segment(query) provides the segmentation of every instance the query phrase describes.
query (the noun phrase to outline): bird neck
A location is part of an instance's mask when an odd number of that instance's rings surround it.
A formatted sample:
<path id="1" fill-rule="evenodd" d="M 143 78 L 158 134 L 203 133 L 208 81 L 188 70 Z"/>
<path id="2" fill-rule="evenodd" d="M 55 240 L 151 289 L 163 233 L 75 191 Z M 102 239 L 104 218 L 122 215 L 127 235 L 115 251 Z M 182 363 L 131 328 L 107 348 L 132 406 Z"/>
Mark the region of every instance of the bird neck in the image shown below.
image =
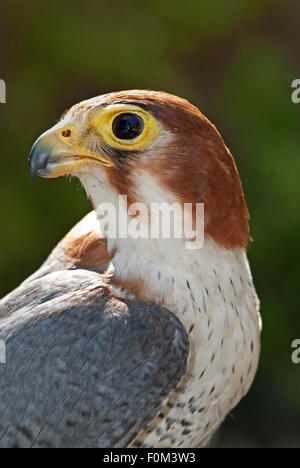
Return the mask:
<path id="1" fill-rule="evenodd" d="M 191 250 L 186 248 L 186 239 L 142 238 L 111 236 L 106 232 L 101 209 L 103 200 L 115 206 L 116 214 L 120 212 L 119 199 L 117 192 L 108 189 L 109 185 L 102 174 L 96 172 L 92 175 L 81 175 L 80 179 L 95 207 L 101 230 L 106 233 L 108 254 L 112 256 L 111 263 L 107 271 L 111 278 L 111 286 L 115 294 L 121 297 L 140 299 L 166 307 L 180 317 L 187 327 L 190 319 L 195 313 L 196 308 L 204 309 L 208 307 L 214 310 L 219 310 L 221 314 L 226 314 L 226 307 L 219 308 L 219 303 L 235 304 L 241 296 L 246 303 L 249 298 L 255 302 L 255 293 L 252 283 L 252 279 L 244 247 L 227 248 L 207 236 L 201 248 Z M 149 201 L 153 193 L 150 189 L 147 195 L 144 188 L 144 199 Z M 156 186 L 154 193 L 160 193 Z M 245 305 L 245 314 L 247 314 L 247 305 Z M 167 199 L 164 192 L 162 199 Z M 154 187 L 152 179 L 150 186 Z"/>
<path id="2" fill-rule="evenodd" d="M 190 319 L 198 309 L 205 309 L 216 302 L 216 297 L 221 302 L 234 302 L 245 290 L 245 285 L 249 290 L 249 294 L 253 295 L 252 279 L 244 249 L 237 249 L 233 250 L 220 247 L 212 240 L 206 240 L 202 248 L 196 251 L 187 250 L 180 243 L 164 240 L 153 240 L 149 241 L 135 240 L 124 239 L 115 241 L 108 241 L 108 246 L 116 250 L 108 272 L 113 273 L 112 282 L 115 293 L 121 296 L 142 299 L 166 307 L 180 316 L 185 316 L 184 322 L 186 326 L 190 326 Z"/>

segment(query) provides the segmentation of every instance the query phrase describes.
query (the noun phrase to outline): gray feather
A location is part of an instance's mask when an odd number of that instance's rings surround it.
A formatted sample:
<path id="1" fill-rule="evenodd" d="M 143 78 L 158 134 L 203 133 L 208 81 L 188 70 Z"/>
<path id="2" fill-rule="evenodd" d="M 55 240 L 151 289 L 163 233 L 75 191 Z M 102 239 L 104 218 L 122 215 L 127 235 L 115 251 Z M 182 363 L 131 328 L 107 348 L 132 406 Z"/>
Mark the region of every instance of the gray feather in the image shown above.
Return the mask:
<path id="1" fill-rule="evenodd" d="M 189 346 L 187 336 L 182 325 L 173 314 L 166 310 L 143 302 L 118 299 L 112 296 L 102 276 L 94 272 L 85 270 L 55 271 L 38 279 L 24 283 L 0 302 L 0 338 L 6 342 L 6 364 L 0 364 L 0 447 L 126 447 L 141 429 L 155 417 L 162 401 L 177 384 L 185 371 Z"/>

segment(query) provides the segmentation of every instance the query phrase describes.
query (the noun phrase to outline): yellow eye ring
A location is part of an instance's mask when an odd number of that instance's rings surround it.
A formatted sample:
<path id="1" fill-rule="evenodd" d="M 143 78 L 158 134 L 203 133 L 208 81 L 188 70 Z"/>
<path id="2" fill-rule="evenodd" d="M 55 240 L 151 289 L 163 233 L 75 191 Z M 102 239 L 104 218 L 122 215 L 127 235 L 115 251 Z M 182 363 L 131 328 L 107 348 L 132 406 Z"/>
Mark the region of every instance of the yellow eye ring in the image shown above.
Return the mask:
<path id="1" fill-rule="evenodd" d="M 156 120 L 151 114 L 138 106 L 130 104 L 115 104 L 103 108 L 95 113 L 95 114 L 91 119 L 91 124 L 103 139 L 106 144 L 119 149 L 141 150 L 149 146 L 153 143 L 160 133 L 160 130 Z M 139 120 L 142 127 L 140 134 L 138 131 L 134 138 L 119 138 L 114 132 L 114 123 L 117 117 L 122 118 L 122 115 L 127 115 L 129 114 L 134 115 Z"/>

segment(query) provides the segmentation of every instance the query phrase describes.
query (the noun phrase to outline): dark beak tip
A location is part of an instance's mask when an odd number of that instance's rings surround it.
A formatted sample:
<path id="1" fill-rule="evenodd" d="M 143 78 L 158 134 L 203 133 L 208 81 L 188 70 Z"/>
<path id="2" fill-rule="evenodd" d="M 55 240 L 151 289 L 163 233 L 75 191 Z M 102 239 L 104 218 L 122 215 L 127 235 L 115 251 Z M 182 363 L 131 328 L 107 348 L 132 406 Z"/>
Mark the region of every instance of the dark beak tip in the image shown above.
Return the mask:
<path id="1" fill-rule="evenodd" d="M 51 148 L 41 146 L 38 139 L 34 144 L 31 150 L 28 162 L 30 174 L 33 181 L 34 182 L 36 182 L 36 176 L 40 174 L 38 173 L 42 170 L 43 172 L 47 167 L 47 166 L 51 151 Z"/>
<path id="2" fill-rule="evenodd" d="M 33 182 L 36 183 L 36 175 L 34 173 L 30 172 L 30 176 Z"/>
<path id="3" fill-rule="evenodd" d="M 36 177 L 34 165 L 32 163 L 31 153 L 30 151 L 30 156 L 28 160 L 28 164 L 30 175 L 31 178 L 33 182 L 36 182 Z"/>

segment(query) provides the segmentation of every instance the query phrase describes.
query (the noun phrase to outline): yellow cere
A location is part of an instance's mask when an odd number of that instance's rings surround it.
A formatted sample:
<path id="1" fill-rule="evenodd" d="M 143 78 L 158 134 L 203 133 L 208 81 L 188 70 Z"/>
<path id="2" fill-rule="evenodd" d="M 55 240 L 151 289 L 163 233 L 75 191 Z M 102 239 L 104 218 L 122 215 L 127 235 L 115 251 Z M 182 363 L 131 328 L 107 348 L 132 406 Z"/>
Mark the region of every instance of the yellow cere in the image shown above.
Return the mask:
<path id="1" fill-rule="evenodd" d="M 88 149 L 81 145 L 79 141 L 79 134 L 78 129 L 76 123 L 61 121 L 50 130 L 55 130 L 55 133 L 59 140 L 63 142 L 66 145 L 71 148 L 73 153 L 84 154 L 86 153 L 86 155 L 92 154 Z M 71 132 L 69 136 L 67 132 Z"/>
<path id="2" fill-rule="evenodd" d="M 160 133 L 160 129 L 155 118 L 151 114 L 137 106 L 129 104 L 115 104 L 103 108 L 99 111 L 95 112 L 95 115 L 91 117 L 90 124 L 95 128 L 107 145 L 120 149 L 142 150 L 149 146 L 153 143 Z M 113 123 L 116 117 L 124 113 L 128 113 L 128 112 L 136 114 L 141 117 L 144 123 L 144 127 L 142 133 L 135 138 L 127 140 L 117 138 L 114 134 L 112 129 Z"/>
<path id="3" fill-rule="evenodd" d="M 111 167 L 113 163 L 101 154 L 97 155 L 90 149 L 80 143 L 79 135 L 77 125 L 70 122 L 61 122 L 54 127 L 53 127 L 51 131 L 55 130 L 55 136 L 65 145 L 56 151 L 61 151 L 62 160 L 60 162 L 60 166 L 65 166 L 61 168 L 67 172 L 67 173 L 80 172 L 83 165 L 85 173 L 87 169 L 87 163 L 93 161 L 99 161 L 103 165 Z M 54 144 L 53 146 L 55 154 L 55 151 L 57 144 Z M 69 151 L 65 151 L 67 147 Z"/>

